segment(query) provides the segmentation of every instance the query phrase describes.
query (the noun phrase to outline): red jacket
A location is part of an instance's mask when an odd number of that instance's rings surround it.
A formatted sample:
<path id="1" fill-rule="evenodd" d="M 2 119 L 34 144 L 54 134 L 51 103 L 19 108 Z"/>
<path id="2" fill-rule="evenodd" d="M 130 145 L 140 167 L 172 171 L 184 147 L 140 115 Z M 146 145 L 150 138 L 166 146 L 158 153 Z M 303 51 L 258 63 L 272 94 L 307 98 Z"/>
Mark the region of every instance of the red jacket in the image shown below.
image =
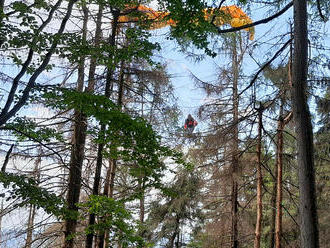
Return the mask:
<path id="1" fill-rule="evenodd" d="M 186 119 L 185 122 L 184 129 L 187 129 L 187 127 L 194 127 L 198 124 L 196 120 L 192 119 Z"/>

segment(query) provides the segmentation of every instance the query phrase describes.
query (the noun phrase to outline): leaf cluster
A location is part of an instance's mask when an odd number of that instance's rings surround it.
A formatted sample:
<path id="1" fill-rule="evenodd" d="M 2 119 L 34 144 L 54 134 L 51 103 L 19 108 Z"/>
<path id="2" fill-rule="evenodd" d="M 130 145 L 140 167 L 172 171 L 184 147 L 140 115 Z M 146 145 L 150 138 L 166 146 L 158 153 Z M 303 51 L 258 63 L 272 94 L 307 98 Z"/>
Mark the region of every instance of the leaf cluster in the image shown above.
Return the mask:
<path id="1" fill-rule="evenodd" d="M 96 232 L 100 233 L 104 233 L 106 231 L 110 231 L 112 240 L 118 240 L 123 247 L 144 247 L 145 244 L 143 240 L 140 236 L 136 234 L 134 227 L 134 223 L 132 223 L 132 217 L 129 211 L 127 210 L 122 202 L 114 200 L 113 198 L 109 198 L 105 196 L 91 195 L 86 203 L 80 204 L 81 207 L 91 214 L 94 214 L 99 217 L 100 221 L 96 224 L 90 225 L 86 228 L 86 233 L 88 234 Z"/>
<path id="2" fill-rule="evenodd" d="M 38 185 L 37 181 L 32 178 L 27 177 L 22 175 L 17 175 L 12 173 L 0 172 L 0 181 L 3 185 L 5 189 L 8 189 L 9 196 L 5 199 L 8 201 L 12 199 L 18 199 L 21 201 L 15 205 L 18 207 L 28 206 L 32 204 L 38 208 L 42 208 L 46 212 L 55 216 L 59 218 L 67 218 L 73 214 L 68 211 L 65 206 L 65 200 L 57 196 L 56 194 L 49 192 L 45 189 L 39 186 Z"/>
<path id="3" fill-rule="evenodd" d="M 90 118 L 94 118 L 97 122 L 106 126 L 105 130 L 101 132 L 98 127 L 90 128 L 89 132 L 94 138 L 94 142 L 104 144 L 107 149 L 104 151 L 104 155 L 113 159 L 120 159 L 131 167 L 129 173 L 136 178 L 144 178 L 146 187 L 161 187 L 160 181 L 163 175 L 165 168 L 164 159 L 168 158 L 178 164 L 182 164 L 188 167 L 189 166 L 182 157 L 182 154 L 165 146 L 161 145 L 160 136 L 157 135 L 150 124 L 140 117 L 132 118 L 129 114 L 121 112 L 116 104 L 105 96 L 54 87 L 44 88 L 42 95 L 46 101 L 46 105 L 50 107 L 65 110 L 75 109 Z"/>
<path id="4" fill-rule="evenodd" d="M 55 129 L 45 126 L 41 126 L 37 123 L 34 121 L 25 117 L 17 117 L 11 122 L 6 124 L 2 129 L 11 130 L 14 135 L 18 138 L 18 141 L 22 141 L 30 139 L 40 142 L 49 142 L 53 139 L 57 140 L 64 143 L 64 139 L 62 135 Z"/>

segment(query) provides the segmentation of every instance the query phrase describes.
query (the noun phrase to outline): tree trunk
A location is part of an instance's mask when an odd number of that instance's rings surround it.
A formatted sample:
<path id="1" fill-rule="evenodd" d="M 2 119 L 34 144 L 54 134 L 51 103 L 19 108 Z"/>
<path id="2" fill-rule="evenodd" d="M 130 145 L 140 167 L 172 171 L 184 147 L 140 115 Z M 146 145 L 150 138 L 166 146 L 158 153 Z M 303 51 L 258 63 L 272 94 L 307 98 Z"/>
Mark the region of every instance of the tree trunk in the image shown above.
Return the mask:
<path id="1" fill-rule="evenodd" d="M 145 203 L 144 188 L 143 190 L 144 186 L 143 179 L 141 179 L 143 178 L 139 179 L 139 190 L 140 190 L 142 195 L 139 202 L 140 206 L 138 207 L 140 207 L 139 218 L 141 223 L 144 223 L 145 213 Z"/>
<path id="2" fill-rule="evenodd" d="M 27 235 L 25 245 L 24 247 L 27 248 L 31 248 L 33 236 L 33 229 L 35 216 L 36 212 L 35 205 L 31 204 L 29 209 L 29 213 L 27 229 Z M 35 179 L 39 184 L 40 180 L 40 175 L 39 166 L 41 162 L 41 158 L 40 158 L 36 161 L 34 171 L 33 170 L 33 175 Z"/>
<path id="3" fill-rule="evenodd" d="M 72 146 L 71 158 L 69 166 L 69 181 L 67 199 L 68 209 L 78 214 L 78 208 L 76 204 L 79 202 L 79 199 L 81 187 L 81 173 L 84 157 L 85 142 L 86 138 L 87 122 L 87 117 L 82 113 L 76 110 L 74 116 L 75 123 L 74 138 L 74 142 Z M 66 219 L 65 228 L 65 239 L 64 248 L 73 248 L 74 242 L 73 236 L 75 232 L 77 224 L 77 218 L 74 216 L 71 218 Z"/>
<path id="4" fill-rule="evenodd" d="M 261 154 L 261 150 L 262 130 L 262 121 L 263 107 L 261 103 L 260 102 L 260 106 L 258 110 L 258 134 L 257 155 L 257 215 L 256 228 L 255 233 L 254 248 L 260 248 L 260 244 L 262 228 L 262 179 L 262 175 Z"/>
<path id="5" fill-rule="evenodd" d="M 121 14 L 117 11 L 112 11 L 113 16 L 112 29 L 111 35 L 109 38 L 109 44 L 113 47 L 115 47 L 116 36 L 118 29 L 119 24 L 118 22 L 119 14 Z M 113 79 L 114 67 L 112 64 L 110 68 L 109 66 L 106 78 L 105 93 L 104 95 L 107 97 L 110 97 L 111 91 L 111 86 L 113 83 Z M 97 168 L 99 168 L 99 173 L 101 172 L 102 162 L 103 158 L 102 155 L 104 147 L 104 143 L 100 143 L 98 149 L 98 153 Z M 100 234 L 99 241 L 99 248 L 103 248 L 104 247 L 106 232 L 107 234 L 107 230 L 105 230 Z M 101 133 L 105 132 L 106 126 L 105 124 L 101 124 Z M 109 54 L 110 58 L 113 63 L 115 54 Z M 96 175 L 95 177 L 95 181 L 97 179 Z"/>
<path id="6" fill-rule="evenodd" d="M 274 182 L 272 192 L 271 205 L 272 213 L 270 226 L 271 228 L 269 232 L 269 242 L 268 247 L 270 248 L 274 248 L 275 244 L 275 230 L 276 216 L 277 210 L 276 206 L 277 200 L 277 192 L 278 174 L 278 170 L 279 150 L 279 143 L 280 143 L 279 139 L 280 121 L 282 117 L 283 113 L 283 106 L 284 100 L 283 102 L 283 97 L 281 97 L 280 106 L 279 117 L 277 129 L 277 137 L 278 137 L 276 145 L 277 147 L 276 157 L 275 161 L 276 161 L 274 173 Z"/>
<path id="7" fill-rule="evenodd" d="M 173 233 L 170 238 L 169 242 L 167 246 L 167 248 L 174 248 L 174 245 L 176 237 L 179 235 L 179 231 L 180 219 L 177 214 L 176 216 L 175 229 Z"/>
<path id="8" fill-rule="evenodd" d="M 29 211 L 28 224 L 27 231 L 27 235 L 25 244 L 24 248 L 31 248 L 33 235 L 33 229 L 35 214 L 35 206 L 33 205 L 31 205 Z"/>
<path id="9" fill-rule="evenodd" d="M 77 110 L 75 110 L 74 117 L 74 126 L 72 146 L 70 162 L 69 167 L 69 178 L 67 199 L 68 209 L 77 213 L 78 213 L 78 209 L 76 205 L 79 201 L 80 192 L 81 188 L 81 172 L 84 158 L 87 124 L 87 118 L 84 114 Z M 77 219 L 74 217 L 70 219 L 66 219 L 65 224 L 65 239 L 63 247 L 66 248 L 72 248 L 74 244 L 73 236 L 76 230 L 77 223 Z M 95 60 L 91 60 L 88 83 L 87 92 L 93 92 L 95 83 L 95 67 L 96 69 Z M 84 57 L 82 57 L 80 61 L 80 65 L 78 67 L 78 73 L 77 90 L 82 92 L 84 83 L 84 72 L 83 68 L 84 62 Z M 83 7 L 84 14 L 83 35 L 86 38 L 88 16 L 88 11 Z M 97 32 L 95 35 L 97 36 Z"/>
<path id="10" fill-rule="evenodd" d="M 0 245 L 2 242 L 2 232 L 3 234 L 2 229 L 2 219 L 4 211 L 3 205 L 4 199 L 5 198 L 1 197 L 1 201 L 0 214 Z"/>
<path id="11" fill-rule="evenodd" d="M 293 78 L 292 97 L 293 113 L 295 121 L 297 140 L 297 159 L 299 174 L 299 180 L 300 206 L 299 210 L 300 218 L 300 233 L 301 247 L 306 248 L 315 248 L 319 247 L 318 221 L 317 214 L 316 203 L 315 182 L 313 142 L 313 134 L 310 114 L 307 102 L 307 98 L 306 93 L 308 64 L 307 66 L 308 54 L 307 19 L 307 0 L 294 0 L 294 43 L 293 66 Z"/>
<path id="12" fill-rule="evenodd" d="M 283 117 L 281 114 L 278 121 L 277 140 L 277 158 L 276 162 L 277 168 L 277 181 L 276 202 L 276 222 L 275 227 L 276 225 L 275 236 L 275 246 L 276 248 L 280 248 L 281 246 L 282 224 L 282 179 L 283 157 L 283 136 L 284 122 Z"/>
<path id="13" fill-rule="evenodd" d="M 277 176 L 278 170 L 276 166 L 275 165 L 274 174 L 274 179 L 272 191 L 271 201 L 270 206 L 271 204 L 271 210 L 272 212 L 270 222 L 269 240 L 268 244 L 268 248 L 274 248 L 275 242 L 275 228 L 276 210 L 276 201 L 277 183 Z M 277 158 L 276 159 L 277 161 Z"/>
<path id="14" fill-rule="evenodd" d="M 238 158 L 239 151 L 238 147 L 239 143 L 238 132 L 238 107 L 239 103 L 238 94 L 238 63 L 236 42 L 236 37 L 233 38 L 232 57 L 233 79 L 233 116 L 232 147 L 232 152 L 231 171 L 232 169 L 231 178 L 232 189 L 231 194 L 231 248 L 238 248 L 239 243 L 238 242 L 238 225 L 237 227 L 238 221 L 238 188 L 237 175 L 239 163 Z"/>

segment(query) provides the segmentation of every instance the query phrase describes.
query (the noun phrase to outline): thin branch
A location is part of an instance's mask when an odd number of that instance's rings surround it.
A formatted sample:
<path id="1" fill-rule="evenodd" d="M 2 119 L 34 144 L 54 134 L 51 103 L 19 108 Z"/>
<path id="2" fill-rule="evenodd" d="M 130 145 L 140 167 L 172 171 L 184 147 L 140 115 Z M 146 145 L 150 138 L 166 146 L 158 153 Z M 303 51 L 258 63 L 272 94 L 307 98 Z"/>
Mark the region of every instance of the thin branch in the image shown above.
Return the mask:
<path id="1" fill-rule="evenodd" d="M 9 158 L 13 149 L 14 145 L 15 144 L 12 144 L 6 155 L 3 165 L 1 169 L 1 172 L 5 173 L 4 172 L 6 171 L 6 167 L 9 161 Z"/>
<path id="2" fill-rule="evenodd" d="M 325 23 L 327 20 L 323 14 L 322 11 L 320 1 L 321 0 L 317 0 L 317 6 L 319 14 L 321 18 Z"/>
<path id="3" fill-rule="evenodd" d="M 22 67 L 20 71 L 14 79 L 12 85 L 9 95 L 8 95 L 6 103 L 1 112 L 1 116 L 3 116 L 7 114 L 12 103 L 13 103 L 15 94 L 17 90 L 20 79 L 22 78 L 28 69 L 28 67 L 30 64 L 32 60 L 34 53 L 34 52 L 33 48 L 30 48 L 28 54 L 27 58 Z M 32 44 L 36 43 L 39 34 L 49 23 L 52 19 L 55 12 L 61 4 L 62 0 L 59 0 L 54 6 L 51 10 L 46 21 L 41 24 L 41 25 L 37 31 L 32 41 Z"/>
<path id="4" fill-rule="evenodd" d="M 56 39 L 54 41 L 47 54 L 46 54 L 44 59 L 41 65 L 39 66 L 31 77 L 26 87 L 23 92 L 22 96 L 19 100 L 8 113 L 3 113 L 1 117 L 0 118 L 0 126 L 4 124 L 22 108 L 26 102 L 29 96 L 30 92 L 35 85 L 35 82 L 38 77 L 45 69 L 49 62 L 51 57 L 55 51 L 59 41 L 59 36 L 63 34 L 67 21 L 68 21 L 72 11 L 74 3 L 78 0 L 72 0 L 68 2 L 67 12 L 61 23 L 60 27 L 57 34 L 55 34 Z"/>
<path id="5" fill-rule="evenodd" d="M 5 127 L 0 127 L 0 130 L 11 130 L 21 134 L 25 136 L 35 142 L 42 146 L 51 151 L 56 155 L 58 156 L 63 165 L 67 165 L 66 164 L 62 157 L 60 153 L 47 145 L 46 145 L 39 140 L 33 137 L 27 133 L 25 133 L 25 132 L 12 127 L 11 128 Z"/>
<path id="6" fill-rule="evenodd" d="M 217 27 L 218 31 L 219 34 L 233 32 L 241 30 L 247 28 L 253 27 L 260 24 L 264 24 L 267 23 L 272 20 L 278 17 L 284 13 L 293 6 L 293 2 L 290 2 L 289 4 L 285 6 L 282 10 L 271 16 L 267 18 L 257 21 L 253 23 L 248 24 L 240 26 L 241 27 L 235 27 L 227 29 L 221 29 Z"/>
<path id="7" fill-rule="evenodd" d="M 240 92 L 239 95 L 240 96 L 247 90 L 251 87 L 252 87 L 255 82 L 257 79 L 260 73 L 276 59 L 284 50 L 291 42 L 292 40 L 292 38 L 290 38 L 275 54 L 274 56 L 261 67 L 255 75 L 247 87 Z"/>

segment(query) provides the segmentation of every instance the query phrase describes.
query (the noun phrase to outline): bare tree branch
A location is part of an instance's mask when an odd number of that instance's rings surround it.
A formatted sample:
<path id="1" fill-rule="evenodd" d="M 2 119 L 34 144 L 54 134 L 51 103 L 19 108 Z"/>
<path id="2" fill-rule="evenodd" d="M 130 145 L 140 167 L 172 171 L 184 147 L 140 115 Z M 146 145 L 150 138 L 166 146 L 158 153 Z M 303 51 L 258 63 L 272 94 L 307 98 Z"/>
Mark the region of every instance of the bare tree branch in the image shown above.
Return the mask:
<path id="1" fill-rule="evenodd" d="M 14 145 L 15 144 L 12 144 L 6 155 L 3 165 L 1 169 L 1 172 L 5 173 L 4 172 L 6 171 L 6 167 L 9 161 L 9 158 L 13 149 Z"/>
<path id="2" fill-rule="evenodd" d="M 28 67 L 30 64 L 32 60 L 34 53 L 34 49 L 30 47 L 27 58 L 22 67 L 20 71 L 14 79 L 12 85 L 11 89 L 7 98 L 7 99 L 6 103 L 1 112 L 0 116 L 7 114 L 11 105 L 13 102 L 15 94 L 17 90 L 20 79 L 22 78 L 28 69 Z M 55 12 L 61 4 L 62 0 L 59 0 L 53 7 L 50 12 L 47 19 L 43 22 L 37 31 L 33 39 L 32 40 L 32 44 L 34 44 L 38 38 L 39 33 L 47 26 L 52 19 Z"/>
<path id="3" fill-rule="evenodd" d="M 59 40 L 60 39 L 56 38 L 52 44 L 47 54 L 46 54 L 42 63 L 36 70 L 33 74 L 29 80 L 27 85 L 23 92 L 22 96 L 10 111 L 1 113 L 0 116 L 0 126 L 4 124 L 12 117 L 23 107 L 27 100 L 29 96 L 30 92 L 35 85 L 35 82 L 38 77 L 45 69 L 49 62 L 51 57 L 55 51 L 58 44 Z M 74 3 L 78 0 L 72 0 L 70 1 L 69 1 L 66 14 L 62 21 L 59 29 L 56 35 L 57 37 L 64 33 L 64 30 L 67 22 L 71 14 Z"/>
<path id="4" fill-rule="evenodd" d="M 253 23 L 248 24 L 240 26 L 241 27 L 235 27 L 227 29 L 221 29 L 218 27 L 217 26 L 218 32 L 219 34 L 233 32 L 238 31 L 243 29 L 252 27 L 260 24 L 264 24 L 267 23 L 272 20 L 278 17 L 284 13 L 293 6 L 293 2 L 290 2 L 289 4 L 285 6 L 282 10 L 271 16 L 267 18 L 257 21 Z"/>
<path id="5" fill-rule="evenodd" d="M 322 20 L 325 22 L 327 21 L 324 15 L 323 15 L 320 3 L 320 0 L 317 0 L 317 6 L 319 14 Z"/>
<path id="6" fill-rule="evenodd" d="M 291 42 L 292 40 L 292 38 L 291 38 L 276 52 L 274 56 L 261 67 L 257 72 L 247 87 L 240 92 L 239 95 L 240 96 L 248 89 L 253 86 L 253 85 L 257 79 L 260 73 L 276 59 Z"/>

